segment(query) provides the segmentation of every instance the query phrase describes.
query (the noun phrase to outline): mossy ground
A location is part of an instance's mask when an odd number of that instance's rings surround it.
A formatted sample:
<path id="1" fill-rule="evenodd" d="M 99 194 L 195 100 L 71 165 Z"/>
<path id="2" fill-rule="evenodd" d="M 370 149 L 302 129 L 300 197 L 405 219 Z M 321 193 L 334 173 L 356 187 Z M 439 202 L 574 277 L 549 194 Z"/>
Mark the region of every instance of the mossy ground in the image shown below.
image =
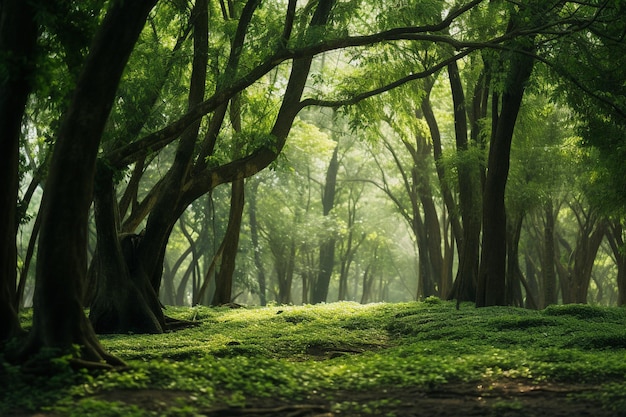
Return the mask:
<path id="1" fill-rule="evenodd" d="M 540 311 L 500 307 L 477 309 L 467 303 L 457 310 L 454 304 L 432 299 L 417 303 L 359 305 L 346 302 L 312 306 L 278 306 L 259 308 L 167 308 L 168 316 L 201 322 L 195 327 L 161 335 L 120 335 L 100 337 L 105 348 L 129 363 L 129 369 L 95 374 L 71 372 L 64 358 L 56 360 L 58 371 L 48 376 L 25 375 L 1 357 L 3 389 L 0 399 L 0 415 L 93 416 L 218 416 L 241 415 L 312 416 L 444 416 L 477 415 L 502 416 L 565 415 L 626 416 L 626 310 L 579 305 L 556 306 Z"/>

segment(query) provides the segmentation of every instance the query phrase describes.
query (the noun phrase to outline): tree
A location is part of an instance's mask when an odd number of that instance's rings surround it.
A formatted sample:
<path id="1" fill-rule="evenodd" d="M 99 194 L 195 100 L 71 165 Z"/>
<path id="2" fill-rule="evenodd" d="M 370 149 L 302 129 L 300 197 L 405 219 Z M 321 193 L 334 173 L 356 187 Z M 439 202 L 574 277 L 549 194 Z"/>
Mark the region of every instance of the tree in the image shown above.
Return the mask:
<path id="1" fill-rule="evenodd" d="M 329 285 L 335 262 L 335 252 L 336 238 L 332 235 L 328 238 L 323 240 L 320 245 L 319 264 L 318 276 L 312 289 L 311 303 L 318 303 L 327 301 Z M 335 198 L 337 179 L 339 168 L 338 156 L 339 146 L 337 145 L 334 150 L 327 170 L 322 200 L 323 212 L 323 217 L 328 217 L 335 204 Z"/>
<path id="2" fill-rule="evenodd" d="M 31 4 L 17 0 L 3 2 L 0 11 L 0 50 L 2 54 L 0 65 L 0 137 L 0 178 L 2 178 L 0 191 L 0 344 L 21 332 L 17 315 L 16 291 L 17 269 L 16 234 L 18 213 L 16 207 L 18 192 L 18 161 L 20 129 L 28 95 L 31 91 L 34 71 L 34 58 L 38 29 L 35 19 L 35 8 Z"/>
<path id="3" fill-rule="evenodd" d="M 91 202 L 97 151 L 122 73 L 133 47 L 156 0 L 146 0 L 133 2 L 115 2 L 111 4 L 92 44 L 58 134 L 42 203 L 42 225 L 39 240 L 33 325 L 29 335 L 29 340 L 22 353 L 27 358 L 43 348 L 57 349 L 63 352 L 73 352 L 73 345 L 81 346 L 77 361 L 86 360 L 89 366 L 102 366 L 121 365 L 121 361 L 105 352 L 96 338 L 83 310 L 82 301 L 82 286 L 87 272 L 86 245 L 88 212 Z M 62 240 L 65 245 L 57 245 Z"/>
<path id="4" fill-rule="evenodd" d="M 508 175 L 511 144 L 516 121 L 526 86 L 530 78 L 534 64 L 532 54 L 535 50 L 533 37 L 526 41 L 518 41 L 519 53 L 510 53 L 504 57 L 506 72 L 500 103 L 493 101 L 492 124 L 494 128 L 490 142 L 487 170 L 483 198 L 483 221 L 482 250 L 477 286 L 476 306 L 506 305 L 505 277 L 506 265 L 506 228 L 505 191 Z M 522 18 L 521 13 L 512 15 L 508 31 L 517 29 Z M 538 18 L 544 11 L 540 8 L 535 10 L 531 7 L 525 11 L 531 13 L 529 18 Z"/>

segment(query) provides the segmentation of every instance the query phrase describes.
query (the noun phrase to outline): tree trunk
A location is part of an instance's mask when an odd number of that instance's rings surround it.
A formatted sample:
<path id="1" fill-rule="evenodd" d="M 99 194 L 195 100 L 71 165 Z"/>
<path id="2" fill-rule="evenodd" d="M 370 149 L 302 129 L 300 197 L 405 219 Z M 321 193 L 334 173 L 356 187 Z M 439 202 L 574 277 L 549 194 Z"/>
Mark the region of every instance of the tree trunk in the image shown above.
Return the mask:
<path id="1" fill-rule="evenodd" d="M 44 348 L 55 349 L 61 353 L 74 352 L 73 347 L 78 344 L 81 348 L 77 362 L 95 367 L 120 365 L 121 361 L 106 353 L 99 343 L 92 328 L 83 311 L 82 299 L 83 295 L 82 289 L 87 269 L 87 229 L 89 208 L 91 204 L 96 158 L 100 141 L 123 70 L 148 16 L 157 0 L 139 0 L 131 2 L 112 2 L 110 7 L 97 33 L 76 86 L 74 95 L 66 112 L 58 134 L 41 205 L 42 225 L 39 240 L 34 303 L 33 325 L 28 343 L 22 353 L 27 358 Z"/>
<path id="2" fill-rule="evenodd" d="M 455 298 L 457 302 L 466 301 L 475 301 L 480 252 L 480 230 L 481 226 L 480 209 L 481 204 L 480 193 L 480 186 L 477 182 L 478 174 L 476 167 L 470 165 L 464 158 L 460 158 L 461 161 L 457 169 L 457 173 L 459 185 L 459 207 L 463 224 L 462 235 L 459 240 L 459 264 L 453 288 L 447 298 Z M 455 135 L 457 153 L 463 155 L 469 148 L 466 100 L 456 61 L 448 66 L 448 71 L 454 107 Z M 477 109 L 473 117 L 480 117 L 485 111 L 481 109 Z"/>
<path id="3" fill-rule="evenodd" d="M 558 300 L 557 295 L 557 281 L 555 267 L 555 238 L 554 234 L 555 226 L 555 215 L 552 202 L 550 199 L 544 206 L 544 214 L 545 218 L 544 229 L 544 247 L 542 261 L 542 268 L 543 288 L 541 308 L 544 308 L 552 304 L 557 304 Z"/>
<path id="4" fill-rule="evenodd" d="M 291 290 L 293 279 L 295 264 L 295 257 L 296 247 L 293 238 L 289 243 L 284 245 L 283 249 L 285 253 L 284 262 L 279 262 L 276 266 L 277 278 L 279 290 L 277 296 L 277 302 L 280 304 L 288 304 L 292 302 L 291 295 Z"/>
<path id="5" fill-rule="evenodd" d="M 312 58 L 307 57 L 294 60 L 282 104 L 270 135 L 277 140 L 272 146 L 261 147 L 252 154 L 219 167 L 194 170 L 194 176 L 187 175 L 191 168 L 187 163 L 192 159 L 196 136 L 180 141 L 175 162 L 167 176 L 162 182 L 160 195 L 148 219 L 145 238 L 139 249 L 140 264 L 151 278 L 152 285 L 158 289 L 162 271 L 162 261 L 171 228 L 185 208 L 195 200 L 221 184 L 252 176 L 267 166 L 276 159 L 283 147 L 295 118 L 302 107 L 300 101 L 309 74 Z M 334 0 L 320 0 L 311 22 L 311 26 L 323 26 L 327 20 Z M 205 161 L 201 157 L 196 164 L 203 165 Z M 245 5 L 251 4 L 258 4 L 258 2 L 249 2 Z"/>
<path id="6" fill-rule="evenodd" d="M 534 61 L 532 57 L 527 55 L 514 54 L 509 61 L 511 65 L 506 81 L 505 90 L 502 94 L 501 111 L 497 118 L 496 128 L 491 140 L 483 200 L 483 237 L 482 252 L 477 285 L 476 306 L 481 307 L 506 304 L 506 289 L 505 282 L 506 260 L 506 225 L 505 192 L 509 169 L 511 145 L 514 129 L 526 86 L 532 72 Z"/>
<path id="7" fill-rule="evenodd" d="M 506 282 L 506 304 L 518 307 L 523 307 L 524 303 L 521 288 L 524 278 L 520 268 L 518 256 L 519 252 L 519 242 L 524 218 L 524 214 L 519 214 L 516 219 L 512 219 L 508 222 L 507 233 L 507 259 Z M 527 291 L 527 296 L 532 298 L 532 294 Z M 534 300 L 529 304 L 534 305 Z"/>
<path id="8" fill-rule="evenodd" d="M 605 235 L 606 227 L 605 221 L 600 220 L 595 222 L 595 227 L 588 229 L 590 231 L 583 230 L 574 252 L 574 262 L 570 277 L 571 276 L 570 292 L 566 301 L 564 298 L 564 303 L 587 303 L 587 296 L 594 262 L 601 243 Z"/>
<path id="9" fill-rule="evenodd" d="M 615 220 L 610 223 L 607 231 L 607 235 L 606 235 L 615 258 L 617 269 L 617 276 L 618 294 L 617 305 L 622 306 L 626 304 L 626 255 L 624 239 L 624 230 L 622 225 L 619 221 Z"/>
<path id="10" fill-rule="evenodd" d="M 96 291 L 90 310 L 89 318 L 96 333 L 162 333 L 165 327 L 165 320 L 158 300 L 146 276 L 142 276 L 137 267 L 136 249 L 141 240 L 141 235 L 125 235 L 120 239 L 115 218 L 115 196 L 113 184 L 113 173 L 100 164 L 97 171 L 94 206 L 96 225 L 98 230 L 96 255 Z"/>
<path id="11" fill-rule="evenodd" d="M 223 248 L 220 267 L 215 280 L 216 287 L 212 305 L 218 305 L 227 304 L 231 302 L 234 268 L 235 270 L 235 261 L 238 249 L 240 230 L 244 205 L 244 180 L 240 179 L 233 182 L 231 188 L 231 200 L 229 220 L 226 232 L 224 237 Z"/>
<path id="12" fill-rule="evenodd" d="M 331 278 L 334 267 L 335 259 L 334 260 L 336 238 L 331 236 L 321 243 L 320 248 L 319 265 L 318 276 L 313 291 L 311 300 L 313 304 L 317 303 L 326 302 Z M 322 201 L 323 209 L 323 216 L 328 217 L 335 204 L 335 199 L 337 176 L 339 167 L 338 158 L 338 143 L 334 150 L 326 175 L 326 179 Z"/>
<path id="13" fill-rule="evenodd" d="M 17 230 L 17 213 L 16 206 L 18 198 L 18 166 L 20 129 L 28 96 L 31 90 L 31 83 L 34 66 L 34 56 L 38 30 L 35 21 L 35 11 L 30 3 L 22 0 L 5 0 L 0 11 L 0 50 L 2 54 L 3 75 L 0 84 L 0 296 L 0 343 L 22 332 L 17 316 L 18 302 L 16 297 L 17 263 L 16 234 Z"/>
<path id="14" fill-rule="evenodd" d="M 267 303 L 267 289 L 265 271 L 261 256 L 261 247 L 259 243 L 259 235 L 258 228 L 256 199 L 259 181 L 251 181 L 252 188 L 249 194 L 248 201 L 250 232 L 251 243 L 254 253 L 254 261 L 257 273 L 259 288 L 259 297 L 261 306 L 265 306 Z"/>

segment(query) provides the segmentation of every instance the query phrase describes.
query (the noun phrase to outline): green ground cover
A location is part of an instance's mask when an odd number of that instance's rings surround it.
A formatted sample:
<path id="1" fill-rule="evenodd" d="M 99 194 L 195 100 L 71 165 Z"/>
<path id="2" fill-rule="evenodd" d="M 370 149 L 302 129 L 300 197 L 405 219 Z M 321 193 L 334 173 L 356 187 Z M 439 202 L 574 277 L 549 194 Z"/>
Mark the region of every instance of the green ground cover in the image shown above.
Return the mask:
<path id="1" fill-rule="evenodd" d="M 0 357 L 3 386 L 0 402 L 0 415 L 28 415 L 35 412 L 67 416 L 183 416 L 214 415 L 219 410 L 263 404 L 321 404 L 334 415 L 396 415 L 400 400 L 390 393 L 403 389 L 419 389 L 426 392 L 462 385 L 483 386 L 512 381 L 530 386 L 545 384 L 573 384 L 595 388 L 571 393 L 571 398 L 588 398 L 615 415 L 626 415 L 626 312 L 626 310 L 582 305 L 555 306 L 539 311 L 502 307 L 477 309 L 467 303 L 457 310 L 454 304 L 433 299 L 417 303 L 359 305 L 346 302 L 312 306 L 276 306 L 261 308 L 167 308 L 167 315 L 200 322 L 199 326 L 161 335 L 113 335 L 100 337 L 105 347 L 130 365 L 128 369 L 102 373 L 72 372 L 66 358 L 54 359 L 58 371 L 51 375 L 25 374 Z M 492 408 L 516 409 L 523 406 L 512 401 Z M 358 393 L 388 392 L 388 396 L 373 395 L 370 399 Z M 29 325 L 28 311 L 23 317 L 25 328 Z M 146 393 L 150 398 L 139 400 L 140 393 Z M 126 395 L 135 401 L 123 401 Z"/>

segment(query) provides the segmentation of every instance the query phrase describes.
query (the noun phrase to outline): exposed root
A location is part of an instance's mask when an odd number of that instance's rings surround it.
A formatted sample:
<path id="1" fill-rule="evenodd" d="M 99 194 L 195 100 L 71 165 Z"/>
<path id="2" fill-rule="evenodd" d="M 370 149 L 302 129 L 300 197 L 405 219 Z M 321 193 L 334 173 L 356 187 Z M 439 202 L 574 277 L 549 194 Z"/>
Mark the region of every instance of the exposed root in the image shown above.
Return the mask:
<path id="1" fill-rule="evenodd" d="M 249 416 L 261 416 L 265 415 L 274 416 L 297 417 L 329 417 L 335 415 L 330 412 L 328 408 L 320 405 L 288 405 L 268 408 L 231 407 L 226 407 L 209 410 L 201 414 L 207 417 L 226 417 Z"/>
<path id="2" fill-rule="evenodd" d="M 165 316 L 165 320 L 166 330 L 173 331 L 196 326 L 200 325 L 201 323 L 197 321 L 189 321 L 185 320 L 177 319 L 167 316 Z"/>

